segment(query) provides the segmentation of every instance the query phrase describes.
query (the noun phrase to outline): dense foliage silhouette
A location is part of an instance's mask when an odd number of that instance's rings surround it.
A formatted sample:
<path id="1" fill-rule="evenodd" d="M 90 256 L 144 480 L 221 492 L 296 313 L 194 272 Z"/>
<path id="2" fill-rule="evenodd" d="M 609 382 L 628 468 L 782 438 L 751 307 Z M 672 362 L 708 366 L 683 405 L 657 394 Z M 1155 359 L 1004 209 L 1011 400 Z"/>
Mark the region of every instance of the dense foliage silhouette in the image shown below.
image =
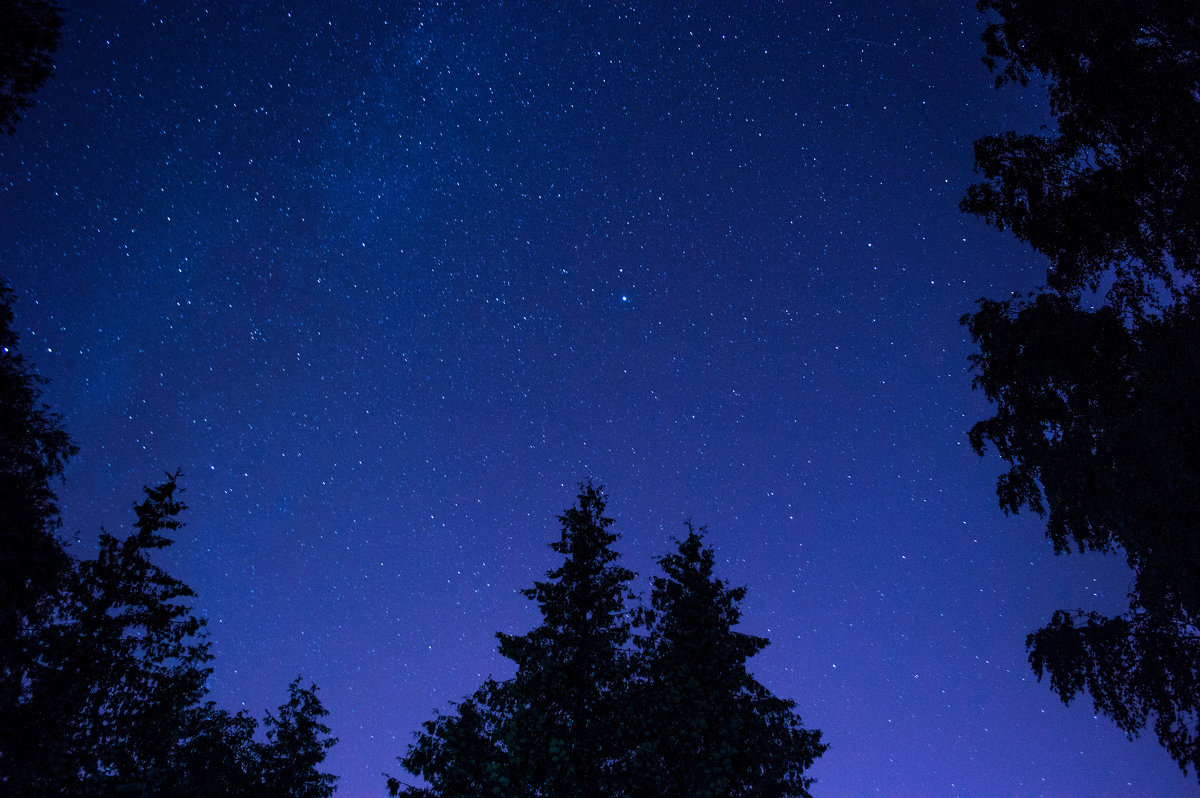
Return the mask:
<path id="1" fill-rule="evenodd" d="M 1200 581 L 1200 531 L 1195 510 L 1200 491 L 1200 334 L 1196 280 L 1200 273 L 1200 22 L 1200 5 L 1172 0 L 1137 3 L 1109 0 L 1081 7 L 1065 0 L 981 0 L 978 8 L 993 15 L 985 36 L 987 61 L 999 85 L 1045 78 L 1057 128 L 1037 134 L 1008 133 L 984 138 L 975 144 L 976 164 L 985 181 L 971 187 L 961 207 L 1025 241 L 1049 260 L 1045 286 L 1033 295 L 1001 301 L 981 300 L 977 311 L 962 317 L 980 351 L 971 357 L 976 384 L 996 406 L 996 415 L 974 425 L 969 436 L 978 453 L 991 444 L 1010 465 L 996 486 L 1000 504 L 1009 513 L 1026 507 L 1047 517 L 1047 534 L 1057 550 L 1121 552 L 1135 574 L 1127 611 L 1116 618 L 1085 610 L 1060 611 L 1027 641 L 1032 668 L 1067 702 L 1086 690 L 1096 707 L 1132 737 L 1149 725 L 1180 767 L 1200 774 Z"/>
<path id="2" fill-rule="evenodd" d="M 676 552 L 659 560 L 664 574 L 655 579 L 650 607 L 636 606 L 628 587 L 635 574 L 619 565 L 602 491 L 589 483 L 581 487 L 577 504 L 560 517 L 561 537 L 550 546 L 565 559 L 524 594 L 539 604 L 543 622 L 525 635 L 498 635 L 501 653 L 517 664 L 516 675 L 507 681 L 490 680 L 457 705 L 424 724 L 401 764 L 427 783 L 422 787 L 389 778 L 389 793 L 410 798 L 456 798 L 460 796 L 806 796 L 811 780 L 802 774 L 825 749 L 818 732 L 803 729 L 792 702 L 774 696 L 746 672 L 745 661 L 768 644 L 765 639 L 734 632 L 744 588 L 729 589 L 713 575 L 713 555 L 693 529 Z"/>
<path id="3" fill-rule="evenodd" d="M 15 723 L 16 709 L 22 698 L 24 679 L 35 661 L 36 641 L 32 631 L 42 628 L 52 613 L 55 601 L 72 564 L 56 534 L 60 520 L 54 488 L 68 459 L 77 451 L 63 428 L 61 419 L 41 401 L 40 379 L 18 351 L 18 338 L 13 328 L 12 291 L 0 281 L 0 769 L 5 766 L 4 752 L 11 751 L 14 738 L 24 733 Z"/>
<path id="4" fill-rule="evenodd" d="M 0 597 L 4 599 L 0 612 L 0 794 L 7 796 L 307 796 L 325 798 L 333 793 L 334 777 L 318 770 L 334 741 L 322 719 L 327 714 L 313 687 L 292 682 L 288 702 L 264 718 L 265 740 L 256 740 L 257 721 L 245 714 L 231 715 L 207 699 L 211 656 L 204 621 L 191 610 L 192 590 L 155 563 L 155 554 L 173 543 L 169 536 L 181 527 L 178 474 L 149 489 L 135 509 L 134 531 L 124 539 L 102 532 L 95 558 L 74 558 L 54 532 L 60 523 L 52 482 L 62 476 L 64 462 L 75 450 L 58 417 L 41 403 L 37 377 L 21 357 L 12 323 L 12 293 L 0 284 Z"/>
<path id="5" fill-rule="evenodd" d="M 62 22 L 61 12 L 56 3 L 45 0 L 0 0 L 0 103 L 0 127 L 10 135 L 14 133 L 16 123 L 24 112 L 33 105 L 32 96 L 53 73 L 53 57 L 60 42 Z"/>

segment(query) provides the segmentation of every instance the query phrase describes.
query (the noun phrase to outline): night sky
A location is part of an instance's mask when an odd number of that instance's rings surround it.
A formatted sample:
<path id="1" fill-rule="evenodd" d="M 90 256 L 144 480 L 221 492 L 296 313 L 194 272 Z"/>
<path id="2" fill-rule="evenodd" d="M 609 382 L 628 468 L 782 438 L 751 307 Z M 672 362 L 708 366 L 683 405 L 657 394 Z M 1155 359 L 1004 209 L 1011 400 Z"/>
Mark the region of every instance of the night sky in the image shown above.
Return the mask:
<path id="1" fill-rule="evenodd" d="M 605 484 L 625 565 L 640 573 L 639 590 L 688 519 L 708 527 L 723 578 L 748 587 L 743 630 L 771 638 L 752 670 L 831 744 L 812 771 L 817 795 L 1179 795 L 1196 791 L 1152 737 L 1131 743 L 1083 697 L 1068 709 L 1028 669 L 1023 640 L 1058 608 L 1121 609 L 1132 579 L 1119 557 L 1055 557 L 1036 516 L 1004 517 L 993 495 L 1001 461 L 972 453 L 965 432 L 990 409 L 970 385 L 968 338 L 956 320 L 980 298 L 1036 287 L 1045 265 L 1011 239 L 956 210 L 972 174 L 971 142 L 982 135 L 1048 123 L 1041 89 L 995 91 L 981 59 L 983 18 L 961 2 L 702 2 L 686 13 L 669 2 L 234 2 L 71 0 L 56 72 L 13 137 L 0 139 L 0 271 L 14 286 L 23 351 L 51 382 L 43 392 L 81 448 L 60 491 L 66 533 L 79 556 L 91 556 L 99 528 L 125 534 L 140 487 L 179 467 L 190 509 L 167 566 L 196 590 L 214 642 L 213 697 L 229 709 L 277 708 L 297 673 L 317 683 L 340 742 L 326 762 L 346 796 L 380 795 L 419 723 L 511 665 L 497 655 L 494 631 L 526 632 L 540 617 L 520 593 L 557 561 L 548 547 L 581 479 Z"/>

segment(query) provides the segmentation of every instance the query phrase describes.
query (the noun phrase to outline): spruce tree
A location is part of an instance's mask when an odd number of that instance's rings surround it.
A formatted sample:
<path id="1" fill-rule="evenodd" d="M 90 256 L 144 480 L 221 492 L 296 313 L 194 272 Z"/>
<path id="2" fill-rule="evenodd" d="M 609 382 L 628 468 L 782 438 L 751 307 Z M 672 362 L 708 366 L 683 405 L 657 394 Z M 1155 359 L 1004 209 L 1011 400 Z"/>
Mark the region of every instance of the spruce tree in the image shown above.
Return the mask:
<path id="1" fill-rule="evenodd" d="M 316 686 L 302 687 L 298 676 L 289 686 L 289 700 L 279 708 L 278 716 L 268 713 L 264 720 L 267 742 L 262 748 L 263 775 L 267 795 L 285 795 L 291 798 L 328 798 L 333 795 L 336 777 L 318 770 L 328 750 L 336 744 L 336 738 L 329 737 L 330 729 L 322 719 L 329 714 L 318 698 Z"/>
<path id="2" fill-rule="evenodd" d="M 13 710 L 13 726 L 24 731 L 9 740 L 0 760 L 0 791 L 6 796 L 238 796 L 245 798 L 285 795 L 324 798 L 332 794 L 334 777 L 317 770 L 334 741 L 322 719 L 327 714 L 314 689 L 293 681 L 288 702 L 265 720 L 266 743 L 255 740 L 256 721 L 244 713 L 232 715 L 207 700 L 211 656 L 204 623 L 190 608 L 193 591 L 154 562 L 152 556 L 173 543 L 168 535 L 181 527 L 177 475 L 169 475 L 165 483 L 145 490 L 146 499 L 136 506 L 135 531 L 123 540 L 102 532 L 98 557 L 75 563 L 53 605 L 53 617 L 37 635 L 32 667 L 27 670 L 25 697 Z"/>
<path id="3" fill-rule="evenodd" d="M 428 722 L 401 764 L 430 783 L 432 790 L 402 786 L 398 780 L 389 781 L 393 794 L 450 796 L 488 794 L 610 798 L 622 793 L 628 757 L 625 723 L 630 669 L 629 649 L 633 625 L 627 603 L 633 573 L 617 564 L 616 534 L 609 530 L 613 520 L 604 516 L 605 498 L 601 488 L 581 484 L 577 505 L 560 516 L 561 535 L 550 547 L 565 560 L 523 594 L 538 604 L 543 622 L 525 635 L 498 634 L 500 653 L 515 662 L 518 670 L 511 680 L 487 685 L 449 714 Z"/>
<path id="4" fill-rule="evenodd" d="M 619 537 L 609 530 L 613 519 L 604 516 L 606 500 L 601 490 L 590 484 L 581 486 L 577 504 L 560 517 L 561 536 L 550 548 L 566 558 L 561 566 L 547 573 L 548 579 L 522 592 L 539 604 L 543 623 L 525 635 L 498 634 L 501 654 L 517 663 L 517 673 L 504 692 L 513 714 L 505 734 L 518 772 L 531 777 L 529 786 L 540 794 L 562 796 L 613 796 L 624 761 L 624 734 L 620 723 L 624 706 L 622 701 L 630 670 L 628 644 L 632 634 L 631 616 L 626 604 L 634 573 L 616 564 L 619 556 L 613 547 Z"/>
<path id="5" fill-rule="evenodd" d="M 806 730 L 794 712 L 795 701 L 776 697 L 747 671 L 747 661 L 768 645 L 769 640 L 737 631 L 745 587 L 731 588 L 714 575 L 714 552 L 703 544 L 702 532 L 689 527 L 689 535 L 678 543 L 677 551 L 658 560 L 663 575 L 653 577 L 648 636 L 638 643 L 641 650 L 639 674 L 640 742 L 632 781 L 634 795 L 649 798 L 731 798 L 735 796 L 807 796 L 812 779 L 803 774 L 826 749 L 819 731 Z"/>
<path id="6" fill-rule="evenodd" d="M 203 623 L 185 602 L 194 595 L 188 587 L 152 562 L 150 554 L 171 544 L 166 534 L 181 526 L 176 516 L 184 507 L 176 495 L 176 477 L 171 475 L 164 484 L 146 490 L 146 499 L 136 507 L 136 531 L 123 540 L 102 532 L 98 558 L 77 564 L 54 621 L 45 632 L 37 668 L 30 673 L 30 698 L 20 709 L 28 737 L 15 747 L 13 758 L 24 766 L 10 774 L 17 784 L 27 775 L 29 794 L 100 794 L 118 789 L 149 790 L 169 782 L 176 747 L 206 691 L 210 654 Z"/>
<path id="7" fill-rule="evenodd" d="M 146 499 L 136 506 L 135 531 L 123 540 L 102 532 L 96 558 L 75 560 L 57 536 L 60 520 L 53 483 L 61 478 L 66 461 L 76 452 L 58 417 L 41 401 L 38 376 L 20 355 L 13 325 L 11 291 L 0 280 L 0 794 L 7 796 L 143 795 L 206 796 L 329 795 L 334 777 L 316 770 L 333 741 L 321 719 L 326 714 L 313 687 L 303 689 L 293 682 L 289 701 L 266 720 L 267 743 L 255 740 L 256 720 L 242 712 L 234 716 L 206 700 L 210 656 L 204 621 L 191 611 L 192 590 L 155 563 L 156 554 L 173 543 L 169 535 L 181 528 L 178 473 L 146 492 Z"/>
<path id="8" fill-rule="evenodd" d="M 694 530 L 675 553 L 659 560 L 664 574 L 653 580 L 652 608 L 630 607 L 632 572 L 620 566 L 601 489 L 582 485 L 577 504 L 559 518 L 563 531 L 552 547 L 565 560 L 523 594 L 539 604 L 543 622 L 525 635 L 499 634 L 500 652 L 518 665 L 509 681 L 489 680 L 472 695 L 424 725 L 400 763 L 426 783 L 417 787 L 389 777 L 389 793 L 410 798 L 546 797 L 645 798 L 664 796 L 730 798 L 806 796 L 812 780 L 803 773 L 825 749 L 818 732 L 804 729 L 794 711 L 795 702 L 774 696 L 746 671 L 746 661 L 768 644 L 765 639 L 736 632 L 744 588 L 729 588 L 713 575 L 713 554 Z M 635 641 L 639 628 L 649 632 Z"/>

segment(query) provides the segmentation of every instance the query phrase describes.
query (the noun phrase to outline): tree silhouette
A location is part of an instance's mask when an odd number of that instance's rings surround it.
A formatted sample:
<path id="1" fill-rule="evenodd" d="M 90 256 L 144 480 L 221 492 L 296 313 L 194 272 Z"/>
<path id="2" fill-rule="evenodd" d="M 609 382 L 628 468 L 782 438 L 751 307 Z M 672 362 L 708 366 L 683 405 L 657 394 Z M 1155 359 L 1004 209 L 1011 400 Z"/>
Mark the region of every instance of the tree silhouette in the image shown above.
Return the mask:
<path id="1" fill-rule="evenodd" d="M 146 498 L 136 506 L 135 531 L 123 540 L 102 532 L 97 558 L 78 562 L 68 575 L 49 620 L 34 638 L 34 665 L 25 672 L 25 695 L 13 710 L 14 726 L 22 732 L 9 740 L 1 758 L 0 780 L 5 796 L 140 795 L 330 796 L 334 778 L 317 770 L 334 741 L 321 719 L 327 714 L 312 688 L 293 681 L 288 702 L 265 719 L 266 743 L 255 741 L 256 721 L 242 713 L 231 715 L 206 700 L 211 657 L 204 623 L 188 605 L 194 591 L 154 563 L 152 555 L 173 543 L 167 535 L 181 528 L 177 475 L 169 475 L 165 483 L 145 490 Z"/>
<path id="2" fill-rule="evenodd" d="M 1135 4 L 1102 0 L 1081 13 L 1078 4 L 1059 0 L 981 0 L 979 8 L 996 14 L 985 33 L 986 61 L 997 74 L 997 85 L 1045 77 L 1057 129 L 1038 135 L 1002 134 L 976 142 L 976 164 L 986 180 L 970 189 L 961 207 L 1028 243 L 1049 259 L 1046 285 L 1038 294 L 1006 301 L 981 300 L 977 311 L 962 318 L 980 350 L 972 359 L 976 384 L 996 406 L 996 415 L 972 426 L 969 439 L 980 454 L 991 443 L 1010 466 L 996 486 L 1000 504 L 1009 513 L 1026 507 L 1047 517 L 1047 534 L 1058 551 L 1120 551 L 1135 573 L 1127 612 L 1111 619 L 1085 610 L 1059 612 L 1027 641 L 1032 668 L 1067 702 L 1086 689 L 1098 712 L 1108 715 L 1132 738 L 1151 722 L 1160 741 L 1185 772 L 1192 766 L 1200 779 L 1200 581 L 1200 534 L 1194 509 L 1200 492 L 1200 342 L 1196 281 L 1200 273 L 1200 12 L 1195 3 L 1163 0 Z"/>
<path id="3" fill-rule="evenodd" d="M 77 451 L 62 427 L 62 420 L 41 401 L 39 384 L 43 381 L 29 368 L 18 349 L 18 337 L 13 329 L 12 291 L 0 281 L 0 770 L 10 767 L 4 752 L 11 750 L 11 741 L 25 732 L 16 722 L 18 704 L 24 700 L 27 675 L 34 664 L 35 634 L 46 622 L 72 563 L 56 534 L 60 521 L 53 483 L 61 478 L 66 461 Z"/>
<path id="4" fill-rule="evenodd" d="M 12 135 L 22 113 L 33 105 L 31 97 L 53 72 L 53 56 L 59 44 L 62 21 L 61 12 L 57 4 L 43 0 L 0 0 L 0 19 L 4 20 L 0 28 L 0 128 Z"/>
<path id="5" fill-rule="evenodd" d="M 733 796 L 807 796 L 812 779 L 802 775 L 826 749 L 819 732 L 805 730 L 794 712 L 795 702 L 774 696 L 746 670 L 746 661 L 768 645 L 769 640 L 735 631 L 746 588 L 730 588 L 713 574 L 714 552 L 703 545 L 702 532 L 689 527 L 689 535 L 678 543 L 677 551 L 658 560 L 663 574 L 653 578 L 649 634 L 641 643 L 639 699 L 642 735 L 635 770 L 639 774 L 633 796 L 672 798 L 725 798 Z"/>
<path id="6" fill-rule="evenodd" d="M 524 795 L 516 786 L 524 780 L 509 759 L 509 744 L 505 738 L 507 715 L 500 684 L 490 678 L 474 694 L 455 705 L 450 713 L 437 713 L 433 719 L 424 723 L 408 752 L 399 760 L 406 770 L 425 779 L 429 787 L 409 785 L 394 777 L 388 777 L 387 784 L 390 795 L 408 798 L 463 798 L 486 795 Z"/>
<path id="7" fill-rule="evenodd" d="M 264 721 L 267 742 L 262 751 L 264 781 L 267 795 L 285 795 L 294 798 L 327 798 L 333 794 L 336 777 L 318 771 L 328 750 L 336 744 L 336 738 L 329 737 L 330 729 L 322 720 L 328 713 L 317 696 L 317 686 L 302 687 L 298 676 L 289 686 L 289 700 L 279 708 L 278 716 L 268 713 Z"/>
<path id="8" fill-rule="evenodd" d="M 96 558 L 75 560 L 55 535 L 60 522 L 52 481 L 61 478 L 65 461 L 77 451 L 61 427 L 61 419 L 41 402 L 38 377 L 21 358 L 12 326 L 12 292 L 0 281 L 0 794 L 11 796 L 171 795 L 176 796 L 330 796 L 334 778 L 317 770 L 333 743 L 315 687 L 292 683 L 288 702 L 265 718 L 266 742 L 255 740 L 256 720 L 243 713 L 232 715 L 206 700 L 211 657 L 203 620 L 190 609 L 194 591 L 153 562 L 156 554 L 173 543 L 169 536 L 181 527 L 178 473 L 146 491 L 144 500 L 135 506 L 134 532 L 124 539 L 102 532 Z"/>
<path id="9" fill-rule="evenodd" d="M 258 725 L 254 718 L 243 712 L 232 714 L 210 702 L 193 709 L 186 731 L 188 737 L 180 742 L 174 760 L 168 794 L 185 798 L 201 798 L 219 795 L 234 798 L 260 798 L 271 794 L 264 789 L 262 744 L 254 738 Z"/>
<path id="10" fill-rule="evenodd" d="M 578 503 L 559 518 L 562 534 L 550 547 L 565 558 L 563 564 L 523 594 L 538 604 L 544 621 L 526 635 L 498 634 L 500 653 L 517 664 L 517 675 L 500 690 L 509 710 L 504 737 L 515 772 L 527 779 L 529 788 L 544 794 L 586 796 L 616 795 L 613 784 L 624 750 L 620 720 L 623 692 L 629 676 L 629 659 L 626 646 L 631 636 L 631 617 L 626 605 L 633 573 L 615 564 L 619 556 L 612 548 L 618 538 L 609 528 L 613 520 L 604 516 L 606 500 L 600 489 L 590 484 L 581 486 Z"/>
<path id="11" fill-rule="evenodd" d="M 410 787 L 403 795 L 475 795 L 480 789 L 516 795 L 607 796 L 620 794 L 616 786 L 626 749 L 619 720 L 625 705 L 621 699 L 628 683 L 631 619 L 625 603 L 633 573 L 615 564 L 617 535 L 608 530 L 613 520 L 604 516 L 605 500 L 602 491 L 589 483 L 581 487 L 577 505 L 560 517 L 561 535 L 551 546 L 565 561 L 523 594 L 540 605 L 543 621 L 525 635 L 498 634 L 500 653 L 517 663 L 517 674 L 505 683 L 488 682 L 475 695 L 458 705 L 454 714 L 428 722 L 401 764 L 433 785 L 433 791 Z M 392 794 L 400 793 L 399 781 L 391 780 Z"/>
<path id="12" fill-rule="evenodd" d="M 410 798 L 465 798 L 469 796 L 803 796 L 810 781 L 802 773 L 824 750 L 819 733 L 802 729 L 791 702 L 774 697 L 745 671 L 745 662 L 768 641 L 735 632 L 743 589 L 729 589 L 712 575 L 713 556 L 695 533 L 680 545 L 680 553 L 660 559 L 665 575 L 654 580 L 653 609 L 630 608 L 632 572 L 618 565 L 602 490 L 589 484 L 581 486 L 578 503 L 561 517 L 562 534 L 552 547 L 565 561 L 524 594 L 539 603 L 543 622 L 525 635 L 499 635 L 501 653 L 517 663 L 517 673 L 508 681 L 489 680 L 472 695 L 424 725 L 400 763 L 427 786 L 407 785 L 389 777 L 389 793 Z M 634 630 L 639 617 L 649 624 L 645 639 L 634 644 Z"/>
<path id="13" fill-rule="evenodd" d="M 1048 82 L 1049 98 L 1057 128 L 1039 135 L 1003 134 L 984 137 L 975 143 L 976 166 L 986 180 L 970 188 L 962 208 L 1013 234 L 1048 258 L 1047 291 L 1074 298 L 1105 283 L 1110 304 L 1135 318 L 1157 307 L 1165 299 L 1182 299 L 1200 270 L 1200 160 L 1194 143 L 1200 130 L 1200 31 L 1197 7 L 1188 0 L 1148 0 L 1136 4 L 1117 0 L 1096 0 L 1085 15 L 1071 0 L 979 0 L 980 11 L 995 13 L 985 32 L 986 62 L 996 73 L 996 86 L 1040 76 Z"/>
<path id="14" fill-rule="evenodd" d="M 160 786 L 169 783 L 176 741 L 185 738 L 192 711 L 204 697 L 210 656 L 201 621 L 184 601 L 195 594 L 152 562 L 150 554 L 171 544 L 165 534 L 180 527 L 176 516 L 184 507 L 177 497 L 174 475 L 161 485 L 146 489 L 146 499 L 136 506 L 135 532 L 122 541 L 103 532 L 97 559 L 82 561 L 73 572 L 64 599 L 45 634 L 37 668 L 29 674 L 30 698 L 19 710 L 25 721 L 26 739 L 14 749 L 15 771 L 23 771 L 33 780 L 27 787 L 45 794 L 104 792 L 129 785 Z M 12 783 L 20 783 L 21 773 L 9 772 Z"/>
<path id="15" fill-rule="evenodd" d="M 289 699 L 278 709 L 278 716 L 267 712 L 263 722 L 266 732 L 265 742 L 256 739 L 257 722 L 245 712 L 231 714 L 210 702 L 196 709 L 187 731 L 189 736 L 180 743 L 167 795 L 200 798 L 217 795 L 244 798 L 273 798 L 278 795 L 293 798 L 327 798 L 333 794 L 336 777 L 319 771 L 328 751 L 336 742 L 322 719 L 328 714 L 317 696 L 315 684 L 305 689 L 298 678 L 289 685 Z"/>

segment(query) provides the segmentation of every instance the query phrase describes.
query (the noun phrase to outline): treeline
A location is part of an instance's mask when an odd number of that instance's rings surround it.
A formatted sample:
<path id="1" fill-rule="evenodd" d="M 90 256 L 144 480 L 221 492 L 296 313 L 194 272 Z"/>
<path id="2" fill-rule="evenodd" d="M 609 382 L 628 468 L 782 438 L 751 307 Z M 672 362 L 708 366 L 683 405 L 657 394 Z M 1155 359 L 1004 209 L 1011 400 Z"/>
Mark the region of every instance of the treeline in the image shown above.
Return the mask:
<path id="1" fill-rule="evenodd" d="M 287 702 L 261 719 L 219 708 L 208 696 L 212 657 L 205 622 L 193 609 L 194 591 L 154 562 L 183 523 L 178 473 L 145 490 L 130 533 L 123 538 L 103 532 L 94 557 L 76 557 L 59 536 L 61 521 L 54 488 L 76 448 L 40 394 L 40 379 L 21 356 L 13 327 L 12 292 L 0 282 L 0 792 L 6 796 L 281 796 L 328 798 L 337 779 L 319 769 L 334 743 L 315 686 L 292 681 Z M 807 770 L 826 749 L 819 731 L 804 729 L 792 701 L 775 696 L 748 673 L 747 664 L 769 641 L 736 631 L 745 588 L 729 586 L 714 575 L 714 555 L 693 527 L 672 553 L 660 558 L 647 604 L 630 592 L 633 572 L 620 566 L 602 491 L 588 483 L 562 517 L 561 537 L 550 546 L 564 561 L 523 593 L 539 605 L 543 622 L 524 635 L 498 634 L 500 653 L 517 664 L 513 679 L 486 681 L 475 693 L 425 724 L 401 762 L 423 785 L 388 779 L 390 794 L 419 798 L 490 795 L 621 796 L 808 796 Z"/>
<path id="2" fill-rule="evenodd" d="M 500 654 L 516 663 L 516 674 L 505 682 L 491 679 L 449 711 L 426 722 L 400 764 L 426 784 L 416 785 L 389 778 L 390 794 L 410 798 L 454 798 L 483 795 L 678 798 L 745 796 L 807 796 L 812 779 L 804 773 L 826 749 L 819 731 L 805 729 L 791 700 L 776 697 L 747 671 L 747 660 L 768 645 L 767 639 L 735 631 L 745 588 L 731 587 L 714 575 L 714 554 L 693 527 L 672 553 L 659 559 L 648 604 L 640 604 L 629 590 L 634 573 L 620 566 L 602 491 L 589 483 L 581 487 L 577 504 L 560 517 L 561 537 L 550 546 L 564 561 L 523 594 L 538 604 L 543 622 L 525 635 L 498 634 Z"/>
<path id="3" fill-rule="evenodd" d="M 287 702 L 260 722 L 243 711 L 233 715 L 207 698 L 212 656 L 204 622 L 192 609 L 193 590 L 154 563 L 154 554 L 170 545 L 184 509 L 176 474 L 144 492 L 132 533 L 122 539 L 103 532 L 94 558 L 76 558 L 57 535 L 61 523 L 54 488 L 69 458 L 77 452 L 58 417 L 40 399 L 39 379 L 18 351 L 9 289 L 0 283 L 0 794 L 7 796 L 298 796 L 322 798 L 332 795 L 335 777 L 318 770 L 333 743 L 315 685 L 292 681 Z"/>

